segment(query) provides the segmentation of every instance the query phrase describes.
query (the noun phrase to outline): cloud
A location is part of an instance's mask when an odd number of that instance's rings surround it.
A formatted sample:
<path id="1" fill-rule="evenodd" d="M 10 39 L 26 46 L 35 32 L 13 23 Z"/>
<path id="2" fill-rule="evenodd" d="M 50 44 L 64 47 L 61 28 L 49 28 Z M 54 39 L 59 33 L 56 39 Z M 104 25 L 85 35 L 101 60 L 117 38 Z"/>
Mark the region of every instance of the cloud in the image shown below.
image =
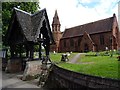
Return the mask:
<path id="1" fill-rule="evenodd" d="M 78 4 L 80 4 L 84 7 L 93 8 L 100 3 L 100 0 L 77 0 L 78 2 Z M 77 4 L 77 6 L 78 6 L 78 5 Z"/>
<path id="2" fill-rule="evenodd" d="M 56 9 L 57 9 L 59 18 L 60 19 L 61 27 L 61 31 L 63 31 L 66 29 L 64 28 L 69 28 L 75 26 L 83 24 L 90 22 L 97 21 L 97 20 L 107 18 L 112 16 L 114 12 L 115 13 L 117 17 L 118 14 L 117 5 L 118 0 L 39 0 L 40 2 L 40 6 L 41 8 L 45 8 L 47 9 L 48 17 L 51 25 L 52 23 L 53 17 Z"/>

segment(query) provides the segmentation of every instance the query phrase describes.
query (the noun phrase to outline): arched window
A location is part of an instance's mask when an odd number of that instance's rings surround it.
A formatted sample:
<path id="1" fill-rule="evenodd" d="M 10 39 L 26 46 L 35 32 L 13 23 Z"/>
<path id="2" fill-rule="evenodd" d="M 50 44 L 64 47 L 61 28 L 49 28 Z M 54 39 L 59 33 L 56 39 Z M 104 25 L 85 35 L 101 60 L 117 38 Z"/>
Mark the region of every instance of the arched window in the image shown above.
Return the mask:
<path id="1" fill-rule="evenodd" d="M 81 39 L 79 37 L 78 39 L 78 46 L 80 46 L 80 43 Z"/>
<path id="2" fill-rule="evenodd" d="M 110 43 L 111 45 L 112 43 L 112 37 L 111 35 L 109 39 Z"/>
<path id="3" fill-rule="evenodd" d="M 104 45 L 104 35 L 100 35 L 100 44 L 103 45 Z"/>
<path id="4" fill-rule="evenodd" d="M 64 40 L 64 47 L 66 47 L 66 40 Z"/>
<path id="5" fill-rule="evenodd" d="M 73 47 L 74 45 L 74 41 L 71 37 L 70 42 L 70 46 Z"/>

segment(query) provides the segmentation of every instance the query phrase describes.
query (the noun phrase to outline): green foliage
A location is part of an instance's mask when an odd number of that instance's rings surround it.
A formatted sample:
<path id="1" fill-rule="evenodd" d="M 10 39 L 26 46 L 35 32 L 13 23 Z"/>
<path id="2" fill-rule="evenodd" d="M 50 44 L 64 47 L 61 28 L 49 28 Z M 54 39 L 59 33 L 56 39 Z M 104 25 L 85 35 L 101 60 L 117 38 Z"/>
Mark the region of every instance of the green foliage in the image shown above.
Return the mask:
<path id="1" fill-rule="evenodd" d="M 2 29 L 2 36 L 3 44 L 5 45 L 4 39 L 5 41 L 5 35 L 8 28 L 8 26 L 10 22 L 11 14 L 12 16 L 13 7 L 15 7 L 28 12 L 31 13 L 33 13 L 37 11 L 38 9 L 39 7 L 40 9 L 39 4 L 38 2 L 2 2 L 2 24 L 3 22 Z"/>

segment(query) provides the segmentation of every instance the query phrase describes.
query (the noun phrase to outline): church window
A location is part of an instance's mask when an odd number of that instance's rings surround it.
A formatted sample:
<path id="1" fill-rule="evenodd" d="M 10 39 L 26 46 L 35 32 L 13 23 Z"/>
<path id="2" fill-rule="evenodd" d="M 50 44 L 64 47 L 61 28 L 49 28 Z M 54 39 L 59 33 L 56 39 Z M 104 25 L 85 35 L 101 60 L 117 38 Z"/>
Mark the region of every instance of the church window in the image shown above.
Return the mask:
<path id="1" fill-rule="evenodd" d="M 74 40 L 72 39 L 70 39 L 70 46 L 73 47 L 74 45 Z"/>
<path id="2" fill-rule="evenodd" d="M 112 36 L 110 36 L 110 44 L 112 44 Z"/>
<path id="3" fill-rule="evenodd" d="M 78 42 L 78 46 L 80 46 L 80 43 L 81 39 L 79 37 Z"/>
<path id="4" fill-rule="evenodd" d="M 66 41 L 64 39 L 64 47 L 66 47 Z"/>
<path id="5" fill-rule="evenodd" d="M 103 45 L 104 45 L 104 35 L 100 35 L 100 44 Z"/>

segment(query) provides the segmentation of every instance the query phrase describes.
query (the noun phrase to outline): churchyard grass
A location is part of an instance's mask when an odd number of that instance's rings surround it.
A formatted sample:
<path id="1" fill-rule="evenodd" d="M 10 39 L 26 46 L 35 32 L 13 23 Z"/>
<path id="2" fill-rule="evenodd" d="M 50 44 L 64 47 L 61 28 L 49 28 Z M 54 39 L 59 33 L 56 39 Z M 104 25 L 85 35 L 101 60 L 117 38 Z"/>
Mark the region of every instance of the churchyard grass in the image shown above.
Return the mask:
<path id="1" fill-rule="evenodd" d="M 59 63 L 58 66 L 63 68 L 77 72 L 78 72 L 90 75 L 98 76 L 107 78 L 120 79 L 120 74 L 119 76 L 120 67 L 119 69 L 120 63 L 120 61 L 118 61 L 117 56 L 119 55 L 115 54 L 111 57 L 109 56 L 98 55 L 100 56 L 88 56 L 90 55 L 86 56 L 84 55 L 78 59 L 77 63 L 74 64 L 66 62 L 67 63 L 63 62 Z M 96 53 L 91 53 L 90 51 L 90 54 L 94 54 Z M 102 53 L 104 52 L 99 52 Z M 87 54 L 89 54 L 88 52 Z"/>
<path id="2" fill-rule="evenodd" d="M 60 63 L 61 61 L 62 54 L 66 54 L 64 53 L 55 53 L 55 54 L 51 52 L 50 55 L 50 59 L 55 63 Z M 70 59 L 76 55 L 78 53 L 71 53 L 70 56 L 67 57 Z"/>

